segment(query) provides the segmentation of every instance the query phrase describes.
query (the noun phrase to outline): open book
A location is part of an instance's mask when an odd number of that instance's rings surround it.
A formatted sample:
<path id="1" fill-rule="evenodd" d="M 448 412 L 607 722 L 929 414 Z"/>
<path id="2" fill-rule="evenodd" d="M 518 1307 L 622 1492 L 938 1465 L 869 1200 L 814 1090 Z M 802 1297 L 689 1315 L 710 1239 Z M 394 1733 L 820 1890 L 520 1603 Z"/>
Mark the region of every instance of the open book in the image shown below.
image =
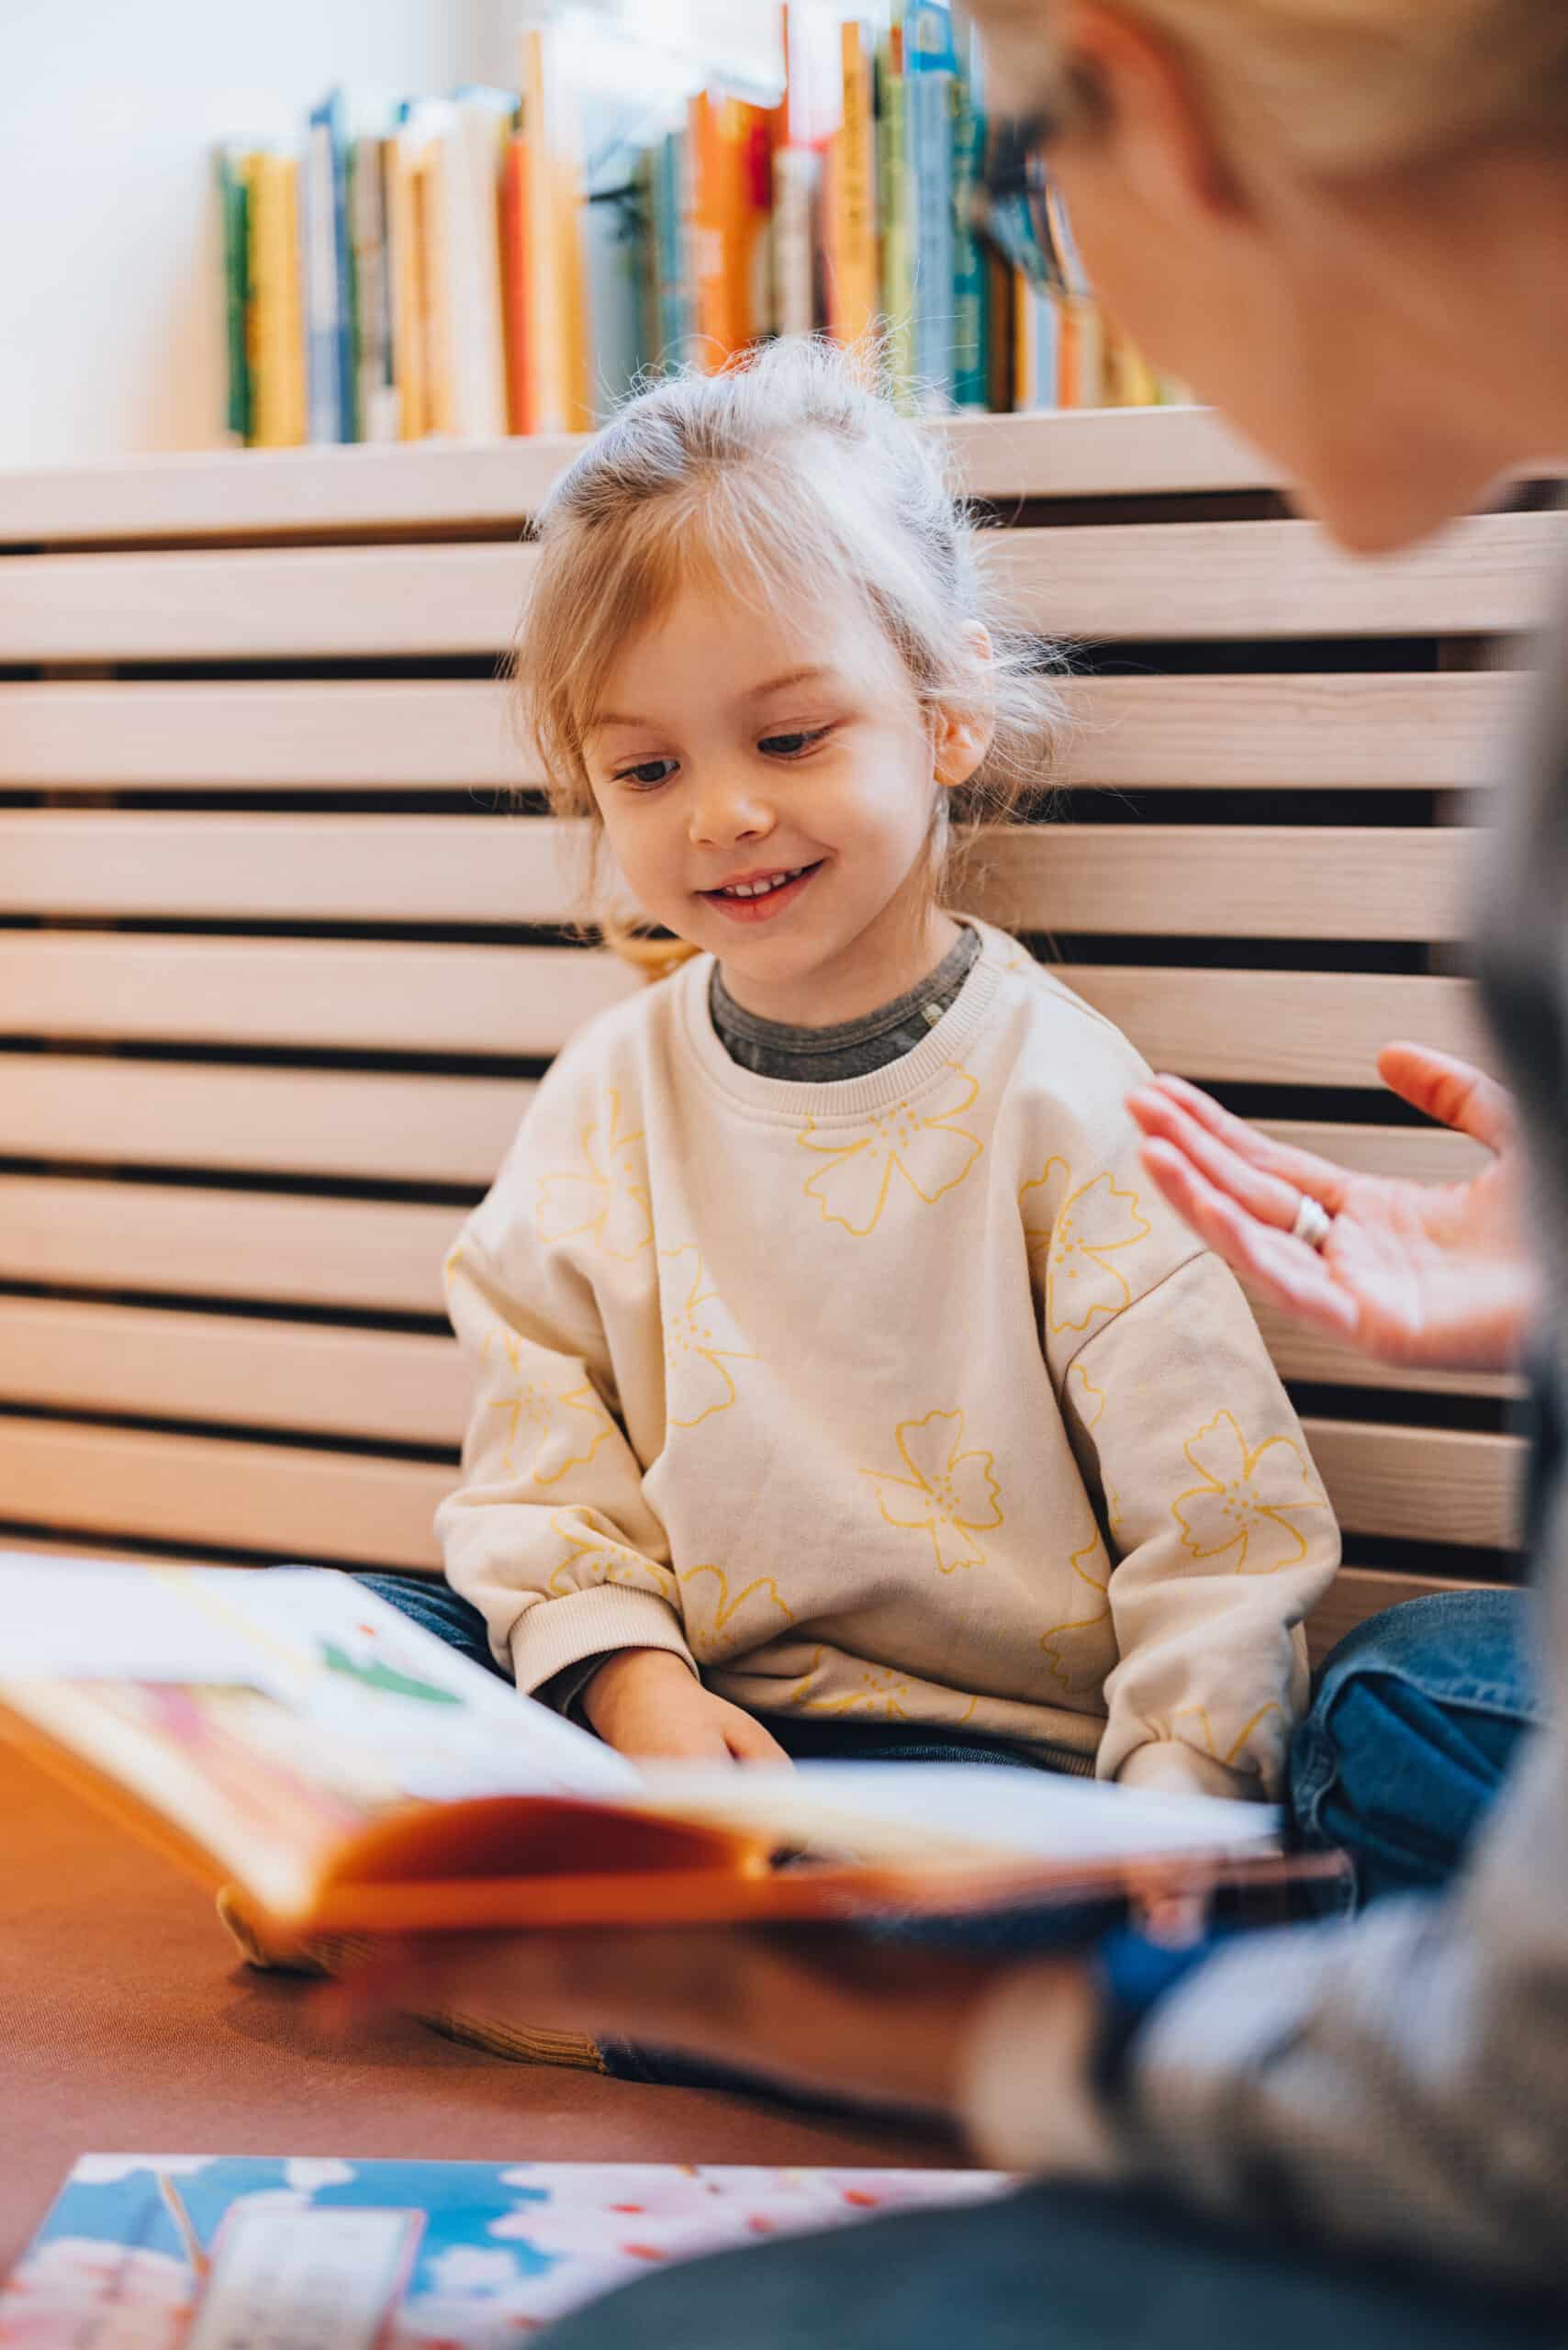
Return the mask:
<path id="1" fill-rule="evenodd" d="M 212 1881 L 230 1880 L 282 1937 L 564 1924 L 682 1923 L 843 1917 L 893 1908 L 943 1913 L 1138 1892 L 1194 1890 L 1270 1871 L 1279 1821 L 1270 1807 L 1201 1796 L 1135 1793 L 1000 1765 L 804 1764 L 795 1768 L 633 1764 L 449 1649 L 346 1575 L 312 1570 L 241 1571 L 129 1566 L 0 1555 L 0 1730 Z"/>

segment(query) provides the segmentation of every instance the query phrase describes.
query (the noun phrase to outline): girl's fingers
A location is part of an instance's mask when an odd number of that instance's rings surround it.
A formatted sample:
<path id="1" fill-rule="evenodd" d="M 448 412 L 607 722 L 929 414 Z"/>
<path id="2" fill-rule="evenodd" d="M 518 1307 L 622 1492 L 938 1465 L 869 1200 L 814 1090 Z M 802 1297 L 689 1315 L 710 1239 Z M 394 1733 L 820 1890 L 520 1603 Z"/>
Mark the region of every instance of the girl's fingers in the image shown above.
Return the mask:
<path id="1" fill-rule="evenodd" d="M 1495 1153 L 1502 1153 L 1514 1141 L 1516 1118 L 1512 1096 L 1496 1081 L 1459 1058 L 1407 1042 L 1394 1042 L 1384 1047 L 1378 1059 L 1379 1073 L 1392 1091 L 1428 1116 L 1475 1139 Z"/>
<path id="2" fill-rule="evenodd" d="M 1144 1146 L 1142 1162 L 1164 1195 L 1187 1223 L 1252 1289 L 1294 1317 L 1331 1335 L 1354 1340 L 1361 1318 L 1356 1300 L 1336 1282 L 1323 1258 L 1305 1243 L 1271 1225 L 1261 1224 L 1216 1187 L 1174 1147 L 1155 1138 Z"/>
<path id="3" fill-rule="evenodd" d="M 1350 1178 L 1346 1170 L 1316 1155 L 1276 1142 L 1224 1109 L 1205 1092 L 1179 1077 L 1162 1073 L 1128 1099 L 1133 1113 L 1148 1131 L 1140 1105 L 1162 1099 L 1174 1103 L 1214 1137 L 1259 1171 L 1271 1174 L 1294 1186 L 1299 1194 L 1314 1196 L 1333 1214 L 1341 1207 Z"/>

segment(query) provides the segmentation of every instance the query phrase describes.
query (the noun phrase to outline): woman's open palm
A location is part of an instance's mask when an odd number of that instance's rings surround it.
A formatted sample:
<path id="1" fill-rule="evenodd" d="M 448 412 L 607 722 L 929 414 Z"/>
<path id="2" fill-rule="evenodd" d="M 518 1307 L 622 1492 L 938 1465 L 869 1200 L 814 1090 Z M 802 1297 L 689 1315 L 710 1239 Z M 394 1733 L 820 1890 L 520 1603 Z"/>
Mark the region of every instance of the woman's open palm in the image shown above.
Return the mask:
<path id="1" fill-rule="evenodd" d="M 1469 1181 L 1440 1186 L 1361 1174 L 1267 1138 L 1180 1078 L 1159 1077 L 1130 1097 L 1129 1108 L 1145 1134 L 1144 1164 L 1171 1204 L 1255 1291 L 1292 1316 L 1385 1362 L 1426 1369 L 1508 1370 L 1518 1361 L 1535 1290 L 1522 1236 L 1520 1165 L 1511 1098 L 1498 1084 L 1460 1059 L 1411 1044 L 1393 1044 L 1379 1056 L 1380 1075 L 1395 1093 L 1439 1122 L 1482 1143 L 1494 1156 Z M 1333 1219 L 1320 1253 L 1291 1232 L 1304 1194 L 1318 1201 Z"/>

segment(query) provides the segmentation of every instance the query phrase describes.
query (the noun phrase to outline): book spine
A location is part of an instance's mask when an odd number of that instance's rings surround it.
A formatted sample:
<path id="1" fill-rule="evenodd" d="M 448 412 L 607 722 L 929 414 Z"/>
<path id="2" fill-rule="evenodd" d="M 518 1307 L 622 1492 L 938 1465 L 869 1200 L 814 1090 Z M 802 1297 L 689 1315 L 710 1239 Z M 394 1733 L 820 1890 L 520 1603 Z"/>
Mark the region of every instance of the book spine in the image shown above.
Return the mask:
<path id="1" fill-rule="evenodd" d="M 950 10 L 936 0 L 915 0 L 904 18 L 910 153 L 915 196 L 914 265 L 915 362 L 922 404 L 937 411 L 951 408 L 953 397 L 953 294 L 955 265 L 952 207 L 952 84 L 956 71 Z"/>
<path id="2" fill-rule="evenodd" d="M 953 286 L 954 335 L 953 398 L 959 410 L 985 410 L 989 406 L 989 272 L 987 257 L 973 227 L 972 206 L 984 159 L 985 126 L 968 76 L 960 72 L 952 80 L 953 229 L 955 262 Z"/>
<path id="3" fill-rule="evenodd" d="M 254 397 L 253 436 L 255 446 L 297 446 L 307 439 L 306 370 L 299 270 L 299 167 L 293 157 L 263 151 L 251 157 L 247 177 L 252 321 L 252 366 Z"/>
<path id="4" fill-rule="evenodd" d="M 1005 412 L 1015 406 L 1014 378 L 1014 341 L 1018 295 L 1016 272 L 995 252 L 986 252 L 988 277 L 987 322 L 989 346 L 988 362 L 988 404 L 994 412 Z"/>
<path id="5" fill-rule="evenodd" d="M 879 245 L 880 308 L 887 324 L 887 364 L 896 402 L 906 409 L 912 406 L 915 362 L 913 308 L 911 194 L 905 134 L 906 121 L 902 28 L 896 24 L 889 30 L 878 56 L 876 85 Z"/>
<path id="6" fill-rule="evenodd" d="M 333 212 L 338 291 L 339 348 L 339 396 L 343 441 L 357 443 L 364 436 L 360 407 L 357 359 L 359 330 L 359 290 L 353 242 L 352 210 L 353 196 L 351 148 L 343 131 L 341 101 L 334 101 L 332 109 Z"/>
<path id="7" fill-rule="evenodd" d="M 453 384 L 453 430 L 462 438 L 500 438 L 506 431 L 505 369 L 498 240 L 501 159 L 507 119 L 485 93 L 465 93 L 454 99 L 442 141 L 443 260 Z"/>
<path id="8" fill-rule="evenodd" d="M 700 90 L 689 100 L 688 122 L 689 170 L 687 241 L 690 259 L 696 362 L 708 372 L 717 372 L 726 352 L 722 219 L 721 186 L 722 158 L 716 117 L 718 102 L 711 93 Z"/>
<path id="9" fill-rule="evenodd" d="M 689 141 L 686 131 L 671 130 L 661 141 L 656 160 L 655 209 L 658 307 L 657 352 L 662 364 L 684 364 L 690 355 L 694 328 L 688 254 L 689 196 L 688 185 Z"/>
<path id="10" fill-rule="evenodd" d="M 398 126 L 388 147 L 388 217 L 392 303 L 393 372 L 398 394 L 398 436 L 404 440 L 422 439 L 428 428 L 424 330 L 423 256 L 418 185 L 420 164 L 417 135 L 406 118 Z"/>
<path id="11" fill-rule="evenodd" d="M 508 138 L 503 166 L 501 233 L 502 309 L 505 339 L 508 431 L 516 436 L 532 431 L 529 401 L 526 259 L 528 247 L 527 213 L 529 162 L 526 137 L 515 131 Z"/>
<path id="12" fill-rule="evenodd" d="M 301 190 L 301 261 L 307 345 L 308 437 L 312 443 L 331 443 L 340 441 L 335 246 L 331 216 L 330 131 L 319 108 L 310 118 L 306 139 Z"/>
<path id="13" fill-rule="evenodd" d="M 231 440 L 242 445 L 251 440 L 251 394 L 247 311 L 249 301 L 248 198 L 242 157 L 220 149 L 216 158 L 223 245 L 227 366 L 226 425 Z"/>
<path id="14" fill-rule="evenodd" d="M 398 396 L 393 357 L 391 248 L 388 207 L 391 140 L 379 137 L 365 137 L 350 151 L 351 214 L 353 229 L 353 274 L 357 393 L 361 439 L 384 442 L 398 438 Z"/>
<path id="15" fill-rule="evenodd" d="M 778 147 L 774 159 L 775 203 L 774 239 L 774 322 L 781 335 L 811 334 L 816 329 L 816 222 L 822 162 L 812 150 L 788 144 Z"/>
<path id="16" fill-rule="evenodd" d="M 876 232 L 876 156 L 869 63 L 862 25 L 850 21 L 841 27 L 842 120 L 831 147 L 832 202 L 829 210 L 829 323 L 836 338 L 848 348 L 860 346 L 875 329 L 878 312 Z"/>

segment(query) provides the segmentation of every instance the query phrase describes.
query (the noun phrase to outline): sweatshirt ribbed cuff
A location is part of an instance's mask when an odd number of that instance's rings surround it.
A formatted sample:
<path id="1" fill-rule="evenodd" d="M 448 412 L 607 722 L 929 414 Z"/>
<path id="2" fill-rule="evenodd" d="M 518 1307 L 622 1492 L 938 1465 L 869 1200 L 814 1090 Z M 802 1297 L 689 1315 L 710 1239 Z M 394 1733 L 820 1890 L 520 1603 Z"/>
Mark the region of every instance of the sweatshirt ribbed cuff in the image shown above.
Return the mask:
<path id="1" fill-rule="evenodd" d="M 1233 1799 L 1261 1799 L 1265 1791 L 1255 1774 L 1238 1772 L 1180 1740 L 1156 1740 L 1136 1747 L 1121 1764 L 1115 1774 L 1116 1784 L 1130 1789 L 1186 1794 L 1199 1793 Z"/>
<path id="2" fill-rule="evenodd" d="M 695 1675 L 698 1670 L 675 1608 L 655 1594 L 624 1585 L 599 1584 L 558 1598 L 538 1602 L 524 1610 L 512 1628 L 509 1644 L 518 1689 L 527 1695 L 562 1672 L 588 1660 L 633 1647 L 666 1650 L 684 1659 Z"/>

